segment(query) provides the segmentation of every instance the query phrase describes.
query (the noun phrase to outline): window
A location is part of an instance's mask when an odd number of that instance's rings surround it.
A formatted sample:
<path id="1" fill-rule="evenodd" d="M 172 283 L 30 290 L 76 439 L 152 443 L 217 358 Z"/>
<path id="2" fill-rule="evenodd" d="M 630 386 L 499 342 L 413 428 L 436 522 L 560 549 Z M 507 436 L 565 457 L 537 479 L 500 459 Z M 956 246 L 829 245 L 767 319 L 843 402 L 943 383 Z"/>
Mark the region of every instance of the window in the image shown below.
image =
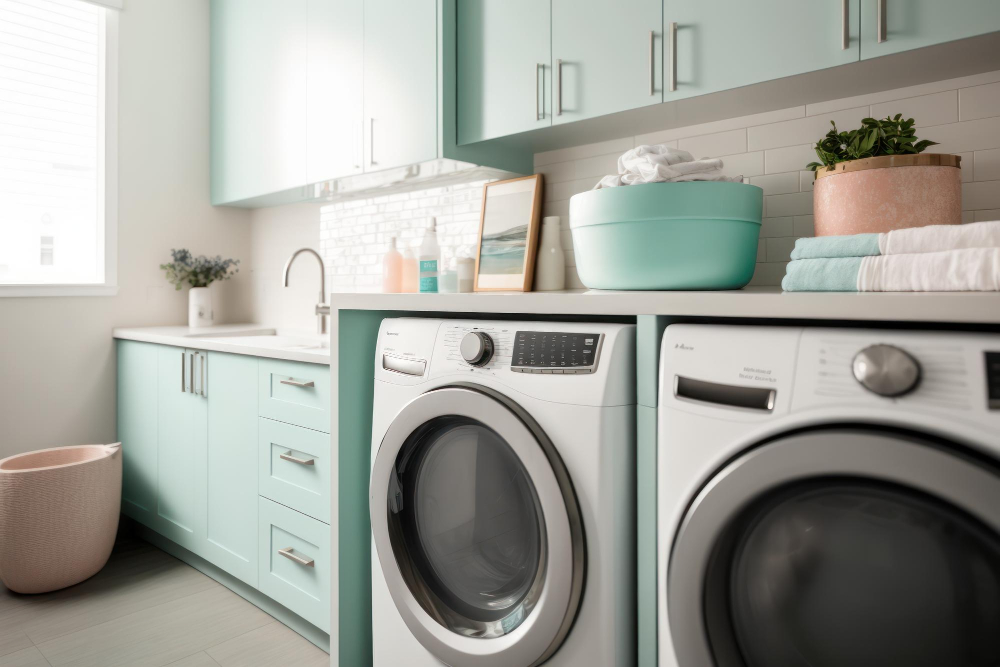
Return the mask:
<path id="1" fill-rule="evenodd" d="M 93 295 L 116 293 L 117 143 L 116 117 L 117 97 L 117 12 L 83 0 L 0 0 L 0 296 Z"/>

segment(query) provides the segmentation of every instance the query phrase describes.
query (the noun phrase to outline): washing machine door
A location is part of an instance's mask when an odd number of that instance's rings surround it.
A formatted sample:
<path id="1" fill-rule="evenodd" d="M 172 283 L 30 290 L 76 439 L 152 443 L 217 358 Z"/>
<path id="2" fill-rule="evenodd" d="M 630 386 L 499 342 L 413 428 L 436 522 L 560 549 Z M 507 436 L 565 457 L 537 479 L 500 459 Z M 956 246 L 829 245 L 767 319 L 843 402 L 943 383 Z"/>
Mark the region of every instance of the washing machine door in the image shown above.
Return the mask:
<path id="1" fill-rule="evenodd" d="M 585 561 L 582 522 L 570 479 L 554 447 L 534 421 L 511 401 L 491 390 L 470 386 L 453 386 L 430 391 L 409 402 L 393 420 L 379 448 L 372 470 L 370 493 L 371 524 L 380 565 L 396 608 L 415 637 L 439 660 L 454 667 L 526 667 L 541 663 L 556 651 L 572 625 L 582 593 Z"/>
<path id="2" fill-rule="evenodd" d="M 956 667 L 1000 664 L 1000 478 L 990 464 L 929 438 L 871 429 L 842 429 L 805 432 L 762 444 L 728 464 L 704 486 L 690 507 L 673 544 L 666 581 L 669 628 L 679 666 L 689 667 Z"/>

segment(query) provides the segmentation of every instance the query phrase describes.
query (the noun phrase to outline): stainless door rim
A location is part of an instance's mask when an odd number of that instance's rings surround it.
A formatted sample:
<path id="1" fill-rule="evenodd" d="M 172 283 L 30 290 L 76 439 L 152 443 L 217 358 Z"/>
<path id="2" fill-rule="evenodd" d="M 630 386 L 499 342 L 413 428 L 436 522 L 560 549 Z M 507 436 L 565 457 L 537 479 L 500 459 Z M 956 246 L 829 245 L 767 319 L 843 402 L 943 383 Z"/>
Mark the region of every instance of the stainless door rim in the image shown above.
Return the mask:
<path id="1" fill-rule="evenodd" d="M 729 667 L 740 664 L 724 646 L 717 664 L 707 635 L 705 601 L 706 577 L 713 552 L 731 520 L 750 504 L 767 492 L 790 483 L 832 476 L 861 478 L 906 487 L 945 501 L 977 518 L 994 531 L 1000 532 L 1000 480 L 993 471 L 959 454 L 933 445 L 930 441 L 907 435 L 854 428 L 832 428 L 787 436 L 753 449 L 726 466 L 705 485 L 689 508 L 679 529 L 670 556 L 666 581 L 669 627 L 678 663 L 687 667 Z"/>
<path id="2" fill-rule="evenodd" d="M 452 667 L 528 667 L 541 663 L 555 652 L 571 628 L 582 594 L 585 565 L 585 550 L 582 520 L 568 473 L 553 446 L 530 416 L 508 399 L 490 389 L 469 385 L 454 385 L 432 390 L 415 398 L 402 408 L 390 425 L 379 447 L 372 470 L 369 494 L 372 532 L 382 572 L 396 608 L 414 637 L 436 657 Z M 464 636 L 449 630 L 428 614 L 411 592 L 394 554 L 388 527 L 388 485 L 400 450 L 413 432 L 432 419 L 454 415 L 479 421 L 500 435 L 517 455 L 533 483 L 544 519 L 546 558 L 542 588 L 539 600 L 524 622 L 507 635 L 488 639 Z"/>

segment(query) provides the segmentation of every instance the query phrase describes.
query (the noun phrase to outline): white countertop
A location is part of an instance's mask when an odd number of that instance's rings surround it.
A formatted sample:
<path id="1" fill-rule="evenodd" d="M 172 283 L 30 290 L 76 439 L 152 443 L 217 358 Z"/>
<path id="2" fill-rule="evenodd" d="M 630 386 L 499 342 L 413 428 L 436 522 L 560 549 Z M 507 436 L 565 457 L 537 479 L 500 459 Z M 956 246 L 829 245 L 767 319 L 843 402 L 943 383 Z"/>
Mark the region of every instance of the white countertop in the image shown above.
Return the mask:
<path id="1" fill-rule="evenodd" d="M 628 291 L 575 290 L 556 292 L 500 292 L 445 294 L 332 293 L 330 297 L 333 310 L 393 310 L 419 312 L 489 313 L 575 315 L 660 315 L 690 317 L 830 320 L 853 321 L 895 321 L 1000 324 L 1000 293 L 827 293 L 783 292 L 778 287 L 752 288 L 730 291 L 660 291 L 652 292 Z"/>
<path id="2" fill-rule="evenodd" d="M 191 328 L 184 326 L 170 326 L 114 329 L 113 338 L 131 340 L 193 349 L 246 355 L 251 356 L 330 365 L 329 336 L 292 334 L 283 333 L 280 329 L 265 327 L 255 324 L 232 324 L 201 328 Z"/>

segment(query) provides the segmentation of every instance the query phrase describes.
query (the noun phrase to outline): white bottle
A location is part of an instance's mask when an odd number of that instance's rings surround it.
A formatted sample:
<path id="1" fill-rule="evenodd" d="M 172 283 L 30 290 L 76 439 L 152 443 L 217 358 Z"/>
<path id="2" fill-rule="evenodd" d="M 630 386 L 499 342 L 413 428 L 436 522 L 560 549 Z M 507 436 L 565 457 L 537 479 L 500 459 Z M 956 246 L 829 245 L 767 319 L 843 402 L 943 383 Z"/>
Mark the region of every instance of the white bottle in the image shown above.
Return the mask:
<path id="1" fill-rule="evenodd" d="M 397 293 L 402 291 L 402 282 L 403 258 L 397 249 L 397 238 L 393 236 L 390 243 L 390 248 L 383 257 L 382 266 L 382 291 L 385 293 Z"/>
<path id="2" fill-rule="evenodd" d="M 439 271 L 441 255 L 437 239 L 436 218 L 432 216 L 430 227 L 426 230 L 418 253 L 419 271 L 419 293 L 438 293 L 438 288 Z"/>
<path id="3" fill-rule="evenodd" d="M 534 279 L 534 291 L 556 291 L 565 289 L 565 255 L 561 243 L 560 216 L 548 216 L 543 219 Z"/>
<path id="4" fill-rule="evenodd" d="M 418 272 L 417 261 L 412 250 L 408 249 L 404 249 L 402 255 L 402 262 L 401 291 L 405 293 L 414 293 L 418 291 Z"/>

